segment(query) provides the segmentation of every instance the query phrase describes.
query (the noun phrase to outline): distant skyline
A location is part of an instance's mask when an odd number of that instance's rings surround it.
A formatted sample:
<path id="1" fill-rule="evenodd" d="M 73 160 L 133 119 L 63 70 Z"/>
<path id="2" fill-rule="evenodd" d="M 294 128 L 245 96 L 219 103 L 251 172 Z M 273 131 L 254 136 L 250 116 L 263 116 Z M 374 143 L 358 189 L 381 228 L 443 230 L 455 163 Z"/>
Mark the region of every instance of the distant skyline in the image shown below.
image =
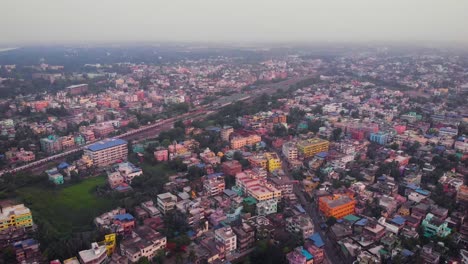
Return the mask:
<path id="1" fill-rule="evenodd" d="M 468 1 L 460 0 L 337 0 L 290 0 L 286 1 L 268 0 L 154 0 L 46 0 L 40 1 L 18 0 L 6 0 L 0 2 L 0 46 L 11 46 L 33 44 L 79 44 L 112 43 L 169 42 L 264 43 L 272 42 L 291 43 L 299 42 L 306 43 L 341 42 L 361 43 L 378 42 L 434 44 L 441 43 L 456 45 L 468 43 Z"/>

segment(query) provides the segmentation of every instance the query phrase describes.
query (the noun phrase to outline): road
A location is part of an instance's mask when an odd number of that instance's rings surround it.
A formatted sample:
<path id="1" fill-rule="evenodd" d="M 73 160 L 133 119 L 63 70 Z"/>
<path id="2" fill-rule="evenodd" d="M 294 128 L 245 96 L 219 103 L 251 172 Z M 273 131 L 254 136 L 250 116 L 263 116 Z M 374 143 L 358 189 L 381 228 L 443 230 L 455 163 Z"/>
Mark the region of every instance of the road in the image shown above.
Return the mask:
<path id="1" fill-rule="evenodd" d="M 343 264 L 345 263 L 339 255 L 339 249 L 333 246 L 335 244 L 328 237 L 328 236 L 322 229 L 320 225 L 322 221 L 317 206 L 312 202 L 308 202 L 304 196 L 303 189 L 300 184 L 293 184 L 293 190 L 298 199 L 305 210 L 312 220 L 314 225 L 314 230 L 320 234 L 324 242 L 325 258 L 327 263 L 338 264 Z M 276 150 L 278 156 L 282 158 L 282 168 L 285 174 L 290 180 L 294 180 L 291 176 L 290 170 L 285 159 L 282 155 L 281 151 Z"/>

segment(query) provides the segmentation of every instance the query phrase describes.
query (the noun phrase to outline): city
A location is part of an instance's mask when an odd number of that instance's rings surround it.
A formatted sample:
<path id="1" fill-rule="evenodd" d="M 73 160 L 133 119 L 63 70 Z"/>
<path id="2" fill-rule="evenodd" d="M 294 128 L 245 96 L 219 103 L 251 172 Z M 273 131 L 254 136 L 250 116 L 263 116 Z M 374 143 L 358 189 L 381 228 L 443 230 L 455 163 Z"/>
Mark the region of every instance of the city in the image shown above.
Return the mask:
<path id="1" fill-rule="evenodd" d="M 437 47 L 393 43 L 365 44 L 223 44 L 192 42 L 146 44 L 136 41 L 128 44 L 5 45 L 0 47 L 0 263 L 98 264 L 157 263 L 287 263 L 291 264 L 468 263 L 468 50 L 464 47 Z"/>

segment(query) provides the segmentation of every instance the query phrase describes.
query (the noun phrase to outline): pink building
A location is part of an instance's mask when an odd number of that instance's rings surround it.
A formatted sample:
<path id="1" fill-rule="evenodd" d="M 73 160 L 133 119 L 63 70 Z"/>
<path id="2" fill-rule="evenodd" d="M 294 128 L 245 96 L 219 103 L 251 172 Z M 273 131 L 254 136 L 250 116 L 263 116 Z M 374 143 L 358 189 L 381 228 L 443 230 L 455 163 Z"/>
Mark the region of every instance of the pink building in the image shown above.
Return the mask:
<path id="1" fill-rule="evenodd" d="M 157 162 L 158 161 L 166 161 L 168 160 L 168 156 L 169 154 L 167 149 L 161 149 L 163 150 L 158 150 L 154 152 L 154 156 Z"/>
<path id="2" fill-rule="evenodd" d="M 288 261 L 289 264 L 306 264 L 306 258 L 302 253 L 297 250 L 294 250 L 292 251 L 286 255 L 286 257 Z"/>
<path id="3" fill-rule="evenodd" d="M 116 232 L 119 233 L 123 233 L 128 234 L 134 229 L 135 225 L 135 220 L 133 216 L 130 214 L 127 213 L 123 214 L 119 214 L 114 216 L 113 221 L 113 225 L 117 226 L 117 228 Z"/>
<path id="4" fill-rule="evenodd" d="M 406 131 L 406 126 L 404 125 L 398 125 L 394 126 L 395 131 L 399 134 L 401 134 Z"/>

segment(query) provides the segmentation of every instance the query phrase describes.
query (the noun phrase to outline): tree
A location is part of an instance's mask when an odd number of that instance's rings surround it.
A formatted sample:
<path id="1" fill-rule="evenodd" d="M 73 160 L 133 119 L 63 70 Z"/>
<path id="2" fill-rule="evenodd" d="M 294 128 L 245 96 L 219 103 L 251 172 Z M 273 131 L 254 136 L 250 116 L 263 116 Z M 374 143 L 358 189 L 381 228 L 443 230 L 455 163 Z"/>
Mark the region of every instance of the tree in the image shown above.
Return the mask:
<path id="1" fill-rule="evenodd" d="M 336 141 L 338 141 L 341 137 L 342 132 L 342 128 L 336 128 L 332 131 L 331 140 Z"/>
<path id="2" fill-rule="evenodd" d="M 326 224 L 329 226 L 333 226 L 337 221 L 337 220 L 334 216 L 330 216 L 326 221 Z"/>

